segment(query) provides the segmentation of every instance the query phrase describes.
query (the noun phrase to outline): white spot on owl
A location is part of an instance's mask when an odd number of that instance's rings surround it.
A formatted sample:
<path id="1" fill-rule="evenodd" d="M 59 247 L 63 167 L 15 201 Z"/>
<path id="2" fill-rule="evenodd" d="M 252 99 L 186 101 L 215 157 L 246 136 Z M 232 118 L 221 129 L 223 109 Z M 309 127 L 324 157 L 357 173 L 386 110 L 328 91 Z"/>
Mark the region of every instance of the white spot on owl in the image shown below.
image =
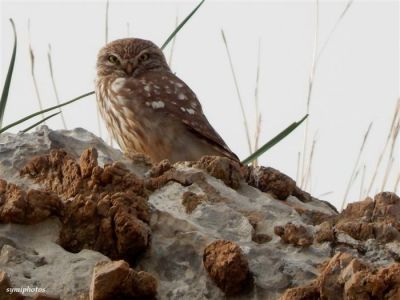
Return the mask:
<path id="1" fill-rule="evenodd" d="M 182 88 L 184 85 L 182 83 L 176 82 L 178 83 L 175 83 L 177 87 Z"/>
<path id="2" fill-rule="evenodd" d="M 151 105 L 150 102 L 146 101 L 145 104 L 146 106 L 150 106 Z"/>
<path id="3" fill-rule="evenodd" d="M 180 107 L 180 108 L 184 113 L 186 109 L 184 107 Z"/>
<path id="4" fill-rule="evenodd" d="M 145 84 L 144 89 L 146 92 L 150 92 L 151 88 L 150 89 L 150 85 L 146 85 Z"/>
<path id="5" fill-rule="evenodd" d="M 170 102 L 175 105 L 176 105 L 178 104 L 174 101 Z"/>
<path id="6" fill-rule="evenodd" d="M 191 107 L 196 108 L 197 107 L 197 103 L 195 102 L 191 102 Z"/>
<path id="7" fill-rule="evenodd" d="M 125 83 L 125 78 L 118 78 L 114 80 L 111 86 L 112 91 L 116 93 L 118 93 L 122 88 Z"/>
<path id="8" fill-rule="evenodd" d="M 195 112 L 193 109 L 189 108 L 190 109 L 186 109 L 187 112 L 192 115 L 196 113 Z"/>
<path id="9" fill-rule="evenodd" d="M 159 100 L 160 101 L 153 101 L 152 100 L 151 105 L 153 109 L 157 109 L 165 107 L 165 103 L 163 101 Z"/>
<path id="10" fill-rule="evenodd" d="M 185 94 L 181 93 L 178 94 L 178 99 L 181 100 L 186 100 L 187 98 Z"/>

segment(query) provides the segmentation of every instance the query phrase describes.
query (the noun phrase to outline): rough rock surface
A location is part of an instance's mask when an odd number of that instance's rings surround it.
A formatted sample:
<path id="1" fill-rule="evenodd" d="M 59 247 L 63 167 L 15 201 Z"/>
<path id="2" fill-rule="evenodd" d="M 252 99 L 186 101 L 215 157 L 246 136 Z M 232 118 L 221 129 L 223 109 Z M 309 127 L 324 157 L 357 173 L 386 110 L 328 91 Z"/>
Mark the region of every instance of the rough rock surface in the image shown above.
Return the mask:
<path id="1" fill-rule="evenodd" d="M 398 263 L 400 259 L 399 234 L 399 199 L 395 194 L 384 193 L 366 201 L 353 203 L 340 216 L 332 206 L 300 190 L 289 177 L 271 168 L 240 167 L 230 160 L 207 156 L 198 162 L 182 162 L 171 165 L 167 160 L 154 166 L 142 155 L 125 158 L 120 151 L 110 148 L 100 139 L 82 129 L 67 131 L 53 131 L 43 127 L 32 134 L 0 134 L 0 222 L 0 270 L 6 273 L 11 287 L 37 286 L 46 289 L 45 295 L 61 299 L 87 299 L 92 281 L 91 297 L 112 291 L 112 274 L 132 274 L 119 281 L 121 297 L 134 298 L 132 286 L 125 283 L 132 279 L 136 287 L 154 296 L 155 285 L 158 299 L 222 299 L 230 290 L 209 275 L 229 270 L 223 256 L 219 263 L 203 264 L 203 255 L 218 247 L 213 242 L 218 240 L 228 241 L 221 246 L 236 259 L 246 265 L 251 279 L 246 287 L 239 284 L 236 299 L 276 299 L 301 295 L 308 297 L 283 299 L 315 299 L 330 292 L 328 286 L 335 285 L 344 292 L 336 299 L 365 299 L 345 295 L 364 295 L 372 292 L 385 297 L 398 293 Z M 339 253 L 344 269 L 328 268 Z M 110 258 L 114 260 L 125 259 L 129 264 L 121 262 L 110 262 Z M 368 278 L 364 288 L 362 278 Z"/>
<path id="2" fill-rule="evenodd" d="M 89 296 L 91 300 L 125 299 L 136 299 L 140 300 L 155 299 L 157 288 L 157 283 L 154 277 L 148 273 L 143 271 L 137 272 L 130 268 L 128 263 L 124 261 L 114 261 L 112 262 L 101 262 L 95 266 L 91 283 Z"/>
<path id="3" fill-rule="evenodd" d="M 217 285 L 219 287 L 228 295 L 234 295 L 243 292 L 250 281 L 251 277 L 249 270 L 248 263 L 239 246 L 229 241 L 219 240 L 212 243 L 205 248 L 203 256 L 203 263 L 205 268 L 210 276 Z"/>

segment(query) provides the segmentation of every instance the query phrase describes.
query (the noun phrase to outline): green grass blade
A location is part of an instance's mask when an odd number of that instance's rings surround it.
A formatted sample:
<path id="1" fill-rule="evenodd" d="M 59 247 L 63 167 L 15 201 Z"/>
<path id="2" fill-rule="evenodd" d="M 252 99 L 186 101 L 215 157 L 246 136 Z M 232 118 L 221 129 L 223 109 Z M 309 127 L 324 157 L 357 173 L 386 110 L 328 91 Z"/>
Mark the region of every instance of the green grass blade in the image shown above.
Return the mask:
<path id="1" fill-rule="evenodd" d="M 170 35 L 161 47 L 162 51 L 165 48 L 174 37 L 181 29 L 185 24 L 194 14 L 200 7 L 204 2 L 206 0 L 202 0 L 192 11 L 176 28 Z"/>
<path id="2" fill-rule="evenodd" d="M 244 160 L 240 163 L 244 164 L 248 164 L 252 162 L 252 161 L 256 159 L 272 147 L 278 143 L 287 136 L 303 122 L 308 116 L 308 114 L 307 113 L 300 121 L 296 122 L 293 123 L 273 138 Z"/>
<path id="3" fill-rule="evenodd" d="M 26 132 L 40 124 L 57 115 L 61 113 L 62 112 L 58 112 L 53 114 L 49 116 L 48 116 L 41 120 L 35 123 L 29 127 L 21 131 L 25 133 Z"/>
<path id="4" fill-rule="evenodd" d="M 10 19 L 14 35 L 14 45 L 11 59 L 7 74 L 2 93 L 0 101 L 0 128 L 2 127 L 3 119 L 4 114 L 9 92 L 11 81 L 12 76 L 15 63 L 16 56 L 17 42 L 17 36 L 16 32 L 15 25 L 12 19 Z"/>
<path id="5" fill-rule="evenodd" d="M 5 131 L 28 120 L 32 118 L 42 114 L 50 111 L 64 106 L 72 103 L 80 99 L 88 96 L 94 94 L 94 91 L 92 91 L 75 98 L 66 102 L 62 103 L 59 105 L 53 106 L 49 108 L 37 112 L 29 115 L 23 118 L 19 119 L 19 120 L 8 125 L 3 128 L 0 129 L 0 134 Z"/>

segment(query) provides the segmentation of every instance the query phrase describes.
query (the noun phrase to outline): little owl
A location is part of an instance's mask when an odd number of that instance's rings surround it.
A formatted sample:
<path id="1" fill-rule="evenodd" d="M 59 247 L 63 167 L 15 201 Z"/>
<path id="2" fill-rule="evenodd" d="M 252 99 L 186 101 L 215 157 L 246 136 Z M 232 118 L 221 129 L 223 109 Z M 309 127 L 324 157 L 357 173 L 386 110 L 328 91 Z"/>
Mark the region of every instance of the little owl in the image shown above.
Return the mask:
<path id="1" fill-rule="evenodd" d="M 127 153 L 143 153 L 149 156 L 154 163 L 167 159 L 172 162 L 181 161 L 197 160 L 206 155 L 224 156 L 238 161 L 237 156 L 230 150 L 223 140 L 210 124 L 203 113 L 201 105 L 193 92 L 185 83 L 172 73 L 160 48 L 150 41 L 134 38 L 115 40 L 102 48 L 98 54 L 97 67 L 96 95 L 99 109 L 109 132 L 118 143 L 122 150 Z"/>

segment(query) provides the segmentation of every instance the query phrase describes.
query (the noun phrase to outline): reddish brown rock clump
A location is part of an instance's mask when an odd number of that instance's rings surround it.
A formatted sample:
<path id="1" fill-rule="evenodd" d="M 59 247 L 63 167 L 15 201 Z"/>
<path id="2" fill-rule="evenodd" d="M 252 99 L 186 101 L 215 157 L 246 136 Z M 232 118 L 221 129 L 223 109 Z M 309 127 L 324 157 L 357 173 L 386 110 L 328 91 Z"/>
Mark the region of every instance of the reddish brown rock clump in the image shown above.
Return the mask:
<path id="1" fill-rule="evenodd" d="M 239 246 L 229 241 L 219 240 L 212 243 L 205 248 L 203 256 L 203 264 L 209 275 L 220 289 L 221 289 L 228 295 L 232 295 L 241 293 L 247 288 L 251 278 L 249 271 L 248 263 Z"/>
<path id="2" fill-rule="evenodd" d="M 292 244 L 296 246 L 301 246 L 303 247 L 311 245 L 313 243 L 313 239 L 312 235 L 308 233 L 307 229 L 303 226 L 301 225 L 297 225 L 290 223 L 288 223 L 283 226 L 275 226 L 274 229 L 274 233 L 277 235 L 281 237 L 282 241 L 283 241 L 288 244 Z"/>
<path id="3" fill-rule="evenodd" d="M 205 170 L 209 174 L 214 177 L 221 180 L 228 186 L 236 190 L 240 185 L 240 183 L 243 179 L 239 163 L 230 159 L 225 157 L 211 156 L 205 156 L 190 166 Z"/>
<path id="4" fill-rule="evenodd" d="M 140 300 L 155 299 L 157 292 L 157 281 L 151 274 L 141 271 L 137 272 L 129 267 L 128 263 L 121 261 L 104 262 L 98 263 L 94 269 L 91 283 L 89 296 L 91 300 L 125 299 L 136 299 Z"/>
<path id="5" fill-rule="evenodd" d="M 267 192 L 270 193 L 280 200 L 285 200 L 288 196 L 292 195 L 296 190 L 296 182 L 286 175 L 282 173 L 277 170 L 270 167 L 262 167 L 245 167 L 244 169 L 246 174 L 245 177 L 246 182 L 250 185 L 257 188 L 263 192 Z"/>
<path id="6" fill-rule="evenodd" d="M 27 193 L 15 184 L 8 183 L 4 180 L 0 179 L 0 222 L 5 223 L 32 224 L 42 221 L 48 217 L 59 213 L 62 205 L 60 200 L 54 193 L 32 189 L 30 189 Z"/>
<path id="7" fill-rule="evenodd" d="M 302 287 L 298 287 L 287 290 L 281 297 L 280 300 L 295 300 L 318 299 L 328 299 L 339 300 L 343 299 L 356 300 L 380 299 L 395 300 L 400 299 L 400 264 L 396 263 L 378 269 L 368 265 L 346 253 L 337 253 L 324 267 L 317 279 Z"/>
<path id="8" fill-rule="evenodd" d="M 376 195 L 373 201 L 371 198 L 367 198 L 366 200 L 349 204 L 343 212 L 339 215 L 335 225 L 336 230 L 345 232 L 346 233 L 355 239 L 359 240 L 376 239 L 383 242 L 390 242 L 394 240 L 400 241 L 400 199 L 395 193 L 384 192 Z"/>
<path id="9" fill-rule="evenodd" d="M 49 154 L 32 159 L 21 172 L 21 175 L 26 175 L 43 185 L 50 192 L 56 193 L 63 201 L 62 210 L 59 214 L 62 225 L 59 244 L 71 252 L 77 252 L 84 248 L 92 249 L 99 251 L 113 259 L 123 258 L 129 261 L 133 260 L 137 254 L 148 247 L 150 240 L 150 229 L 148 225 L 150 218 L 150 213 L 143 181 L 127 170 L 120 163 L 115 163 L 101 167 L 97 164 L 97 152 L 94 148 L 83 151 L 78 163 L 63 150 L 52 150 Z"/>

